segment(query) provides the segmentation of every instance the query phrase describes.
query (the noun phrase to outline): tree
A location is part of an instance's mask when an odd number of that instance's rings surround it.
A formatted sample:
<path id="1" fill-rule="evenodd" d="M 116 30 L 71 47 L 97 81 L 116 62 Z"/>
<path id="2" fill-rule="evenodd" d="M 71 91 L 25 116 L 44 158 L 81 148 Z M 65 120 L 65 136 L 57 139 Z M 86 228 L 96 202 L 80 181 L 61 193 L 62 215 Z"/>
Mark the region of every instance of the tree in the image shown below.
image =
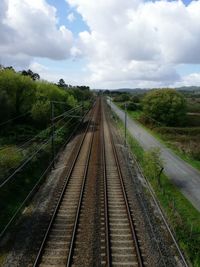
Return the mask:
<path id="1" fill-rule="evenodd" d="M 3 100 L 4 101 L 3 105 L 0 106 L 0 112 L 5 113 L 6 110 L 8 115 L 4 117 L 8 117 L 17 116 L 27 112 L 31 109 L 35 99 L 35 83 L 28 77 L 22 76 L 21 74 L 17 73 L 10 69 L 5 69 L 0 72 L 0 98 L 1 104 Z"/>
<path id="2" fill-rule="evenodd" d="M 88 86 L 77 86 L 77 88 L 81 90 L 85 90 L 89 91 L 90 89 L 90 87 Z"/>
<path id="3" fill-rule="evenodd" d="M 146 176 L 152 179 L 156 179 L 158 183 L 158 184 L 161 188 L 161 175 L 164 169 L 163 164 L 163 162 L 161 158 L 161 153 L 159 148 L 152 148 L 144 153 L 144 172 Z"/>
<path id="4" fill-rule="evenodd" d="M 67 103 L 64 105 L 58 105 L 60 104 L 55 105 L 54 110 L 54 115 L 56 116 L 63 113 L 63 112 L 76 106 L 77 105 L 77 101 L 69 90 L 63 90 L 56 85 L 46 82 L 37 82 L 36 85 L 36 99 L 33 104 L 32 110 L 31 111 L 31 115 L 34 121 L 39 127 L 43 127 L 48 125 L 50 121 L 50 102 L 53 101 L 62 102 Z"/>
<path id="5" fill-rule="evenodd" d="M 180 93 L 176 91 L 173 89 L 156 89 L 147 93 L 144 97 L 142 102 L 143 104 L 143 110 L 145 114 L 146 115 L 159 122 L 169 126 L 179 125 L 183 124 L 184 121 L 186 116 L 186 102 L 184 96 Z"/>
<path id="6" fill-rule="evenodd" d="M 123 93 L 118 95 L 117 95 L 114 100 L 114 101 L 119 102 L 126 102 L 130 100 L 130 95 L 127 93 Z"/>
<path id="7" fill-rule="evenodd" d="M 29 69 L 30 70 L 25 71 L 27 70 L 24 70 L 20 73 L 25 76 L 30 76 L 32 79 L 33 80 L 35 81 L 40 79 L 40 75 L 38 73 L 34 73 L 33 71 Z"/>
<path id="8" fill-rule="evenodd" d="M 64 88 L 68 87 L 67 86 L 64 80 L 65 79 L 60 79 L 58 83 L 58 86 Z"/>

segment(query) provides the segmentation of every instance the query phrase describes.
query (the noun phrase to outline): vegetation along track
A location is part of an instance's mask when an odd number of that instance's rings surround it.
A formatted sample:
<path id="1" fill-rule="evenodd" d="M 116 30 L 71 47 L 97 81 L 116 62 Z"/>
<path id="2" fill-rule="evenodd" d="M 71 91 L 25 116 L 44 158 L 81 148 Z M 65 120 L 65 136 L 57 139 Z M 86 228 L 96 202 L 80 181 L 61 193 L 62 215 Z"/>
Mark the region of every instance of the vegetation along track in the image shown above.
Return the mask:
<path id="1" fill-rule="evenodd" d="M 38 254 L 33 267 L 40 266 L 70 266 L 72 263 L 73 252 L 79 217 L 87 175 L 93 141 L 95 126 L 95 122 L 98 116 L 99 103 L 98 101 L 94 108 L 91 120 L 88 124 L 87 128 L 70 169 L 67 175 L 65 184 L 60 195 L 57 205 L 42 243 Z"/>
<path id="2" fill-rule="evenodd" d="M 117 266 L 119 267 L 124 266 L 128 267 L 137 266 L 144 266 L 144 263 L 141 251 L 139 238 L 137 236 L 137 232 L 132 217 L 133 213 L 130 209 L 126 193 L 122 174 L 116 149 L 112 136 L 112 134 L 107 122 L 104 114 L 103 113 L 102 132 L 102 159 L 104 178 L 101 194 L 101 204 L 102 208 L 101 219 L 102 228 L 101 235 L 101 253 L 102 257 L 101 262 L 101 266 Z"/>

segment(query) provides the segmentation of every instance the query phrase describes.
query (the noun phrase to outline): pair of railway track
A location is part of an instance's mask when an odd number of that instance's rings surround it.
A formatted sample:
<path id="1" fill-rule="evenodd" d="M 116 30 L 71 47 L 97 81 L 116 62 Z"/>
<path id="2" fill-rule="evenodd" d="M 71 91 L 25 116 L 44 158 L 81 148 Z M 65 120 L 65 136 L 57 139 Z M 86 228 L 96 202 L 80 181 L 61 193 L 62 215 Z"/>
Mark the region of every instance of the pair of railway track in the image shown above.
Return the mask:
<path id="1" fill-rule="evenodd" d="M 89 165 L 92 161 L 91 152 L 94 145 L 94 137 L 96 129 L 98 123 L 101 133 L 101 145 L 102 149 L 101 154 L 102 156 L 101 161 L 103 173 L 103 177 L 99 177 L 102 181 L 101 194 L 101 226 L 101 262 L 95 266 L 124 266 L 128 267 L 137 266 L 144 266 L 143 260 L 141 255 L 140 246 L 132 216 L 132 211 L 130 210 L 116 148 L 112 136 L 110 129 L 105 117 L 102 107 L 102 100 L 97 100 L 87 126 L 86 130 L 75 154 L 71 165 L 66 176 L 65 182 L 55 209 L 33 267 L 39 266 L 43 267 L 52 266 L 82 266 L 74 262 L 75 247 L 78 230 L 80 226 L 80 215 L 83 204 L 84 195 L 88 173 Z M 84 252 L 84 247 L 80 247 Z"/>

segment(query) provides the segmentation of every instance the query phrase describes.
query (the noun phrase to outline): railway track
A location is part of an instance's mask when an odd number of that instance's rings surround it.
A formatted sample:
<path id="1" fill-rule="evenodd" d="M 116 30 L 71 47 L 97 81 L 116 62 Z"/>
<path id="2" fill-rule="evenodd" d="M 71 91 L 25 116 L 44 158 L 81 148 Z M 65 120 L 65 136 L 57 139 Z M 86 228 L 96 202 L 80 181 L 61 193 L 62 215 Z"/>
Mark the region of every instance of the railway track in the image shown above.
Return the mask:
<path id="1" fill-rule="evenodd" d="M 90 267 L 94 266 L 117 267 L 142 267 L 147 266 L 148 256 L 144 253 L 148 253 L 142 245 L 140 239 L 139 230 L 137 230 L 138 217 L 135 216 L 132 203 L 126 180 L 124 181 L 121 166 L 123 161 L 121 156 L 118 157 L 119 150 L 117 150 L 109 123 L 104 112 L 103 104 L 103 100 L 98 99 L 90 114 L 85 132 L 73 148 L 73 154 L 70 158 L 71 162 L 67 162 L 61 177 L 66 177 L 58 193 L 57 203 L 51 219 L 49 223 L 34 263 L 32 267 Z M 144 237 L 140 236 L 144 243 Z"/>
<path id="2" fill-rule="evenodd" d="M 64 186 L 61 193 L 56 207 L 43 240 L 33 267 L 39 266 L 43 267 L 52 266 L 71 266 L 74 246 L 78 223 L 82 202 L 90 159 L 93 142 L 95 123 L 98 113 L 99 104 L 98 102 L 94 108 L 92 117 L 87 126 L 87 128 L 80 144 L 78 148 L 74 159 L 68 172 Z"/>
<path id="3" fill-rule="evenodd" d="M 101 249 L 101 266 L 114 266 L 119 267 L 124 266 L 129 267 L 136 266 L 140 267 L 144 266 L 144 263 L 140 247 L 140 241 L 137 236 L 136 228 L 133 222 L 132 217 L 133 212 L 130 210 L 123 180 L 122 174 L 116 149 L 110 129 L 104 115 L 103 116 L 104 118 L 102 124 L 102 152 L 103 174 L 103 184 L 101 192 L 101 204 L 102 208 L 101 219 Z"/>

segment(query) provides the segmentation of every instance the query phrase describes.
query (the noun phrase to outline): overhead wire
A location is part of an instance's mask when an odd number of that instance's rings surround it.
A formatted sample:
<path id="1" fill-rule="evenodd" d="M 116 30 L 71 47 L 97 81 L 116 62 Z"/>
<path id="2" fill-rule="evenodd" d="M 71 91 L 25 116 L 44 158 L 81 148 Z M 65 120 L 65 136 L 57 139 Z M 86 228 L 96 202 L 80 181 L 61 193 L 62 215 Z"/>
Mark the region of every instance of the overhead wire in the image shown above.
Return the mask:
<path id="1" fill-rule="evenodd" d="M 45 129 L 44 129 L 34 136 L 26 141 L 24 143 L 17 147 L 17 151 L 20 151 L 23 147 L 27 145 L 40 135 L 40 134 L 46 130 L 48 130 L 52 128 L 54 126 L 52 125 L 50 126 Z M 55 119 L 62 116 L 63 118 L 55 122 L 54 121 L 54 125 L 58 123 L 63 120 L 63 119 L 67 117 L 67 115 L 71 113 L 73 111 L 77 110 L 81 108 L 81 106 L 79 106 L 74 108 L 73 108 L 67 111 L 56 117 L 55 118 Z M 4 148 L 0 148 L 0 151 L 5 150 L 9 149 L 7 148 L 9 147 L 2 147 Z"/>
<path id="2" fill-rule="evenodd" d="M 22 117 L 23 117 L 30 113 L 30 111 L 27 112 L 13 118 L 8 120 L 1 123 L 0 122 L 0 126 L 7 124 L 10 122 Z"/>
<path id="3" fill-rule="evenodd" d="M 50 137 L 47 141 L 42 144 L 39 149 L 29 156 L 19 167 L 15 169 L 13 173 L 6 178 L 0 185 L 0 189 L 1 188 L 9 181 L 10 181 L 13 176 L 23 168 L 26 164 L 32 160 L 34 156 L 38 154 L 38 152 L 39 152 L 51 141 L 52 137 Z"/>
<path id="4" fill-rule="evenodd" d="M 43 144 L 40 144 L 40 148 L 37 150 L 26 159 L 19 167 L 15 169 L 13 173 L 6 178 L 0 185 L 0 188 L 2 188 L 6 183 L 12 179 L 14 175 L 22 169 L 25 165 L 31 161 L 33 157 L 39 153 L 43 148 L 44 147 L 52 140 L 53 136 L 52 135 L 49 139 L 45 140 Z M 57 132 L 64 128 L 67 123 L 73 119 L 74 118 L 70 118 L 69 120 L 65 122 L 64 126 L 62 126 L 58 129 L 57 129 L 55 134 L 57 134 Z M 67 115 L 58 121 L 61 121 L 67 117 L 68 113 Z M 52 126 L 50 127 L 48 128 L 50 128 L 54 127 Z M 12 169 L 11 167 L 10 171 Z"/>
<path id="5" fill-rule="evenodd" d="M 42 174 L 33 188 L 29 193 L 25 199 L 20 206 L 14 213 L 10 220 L 0 234 L 0 238 L 2 237 L 11 224 L 15 219 L 17 215 L 29 199 L 37 188 L 43 178 L 48 172 L 50 169 L 52 165 L 54 160 L 52 160 L 49 164 L 46 169 Z M 65 142 L 62 147 L 66 147 L 65 146 L 69 141 L 72 137 L 74 133 L 78 128 L 80 124 L 78 125 L 77 125 Z M 84 118 L 88 112 L 87 110 L 83 116 Z M 59 156 L 59 153 L 57 153 L 56 158 Z M 76 122 L 73 124 L 72 125 L 76 124 Z M 71 119 L 73 119 L 72 117 Z"/>

